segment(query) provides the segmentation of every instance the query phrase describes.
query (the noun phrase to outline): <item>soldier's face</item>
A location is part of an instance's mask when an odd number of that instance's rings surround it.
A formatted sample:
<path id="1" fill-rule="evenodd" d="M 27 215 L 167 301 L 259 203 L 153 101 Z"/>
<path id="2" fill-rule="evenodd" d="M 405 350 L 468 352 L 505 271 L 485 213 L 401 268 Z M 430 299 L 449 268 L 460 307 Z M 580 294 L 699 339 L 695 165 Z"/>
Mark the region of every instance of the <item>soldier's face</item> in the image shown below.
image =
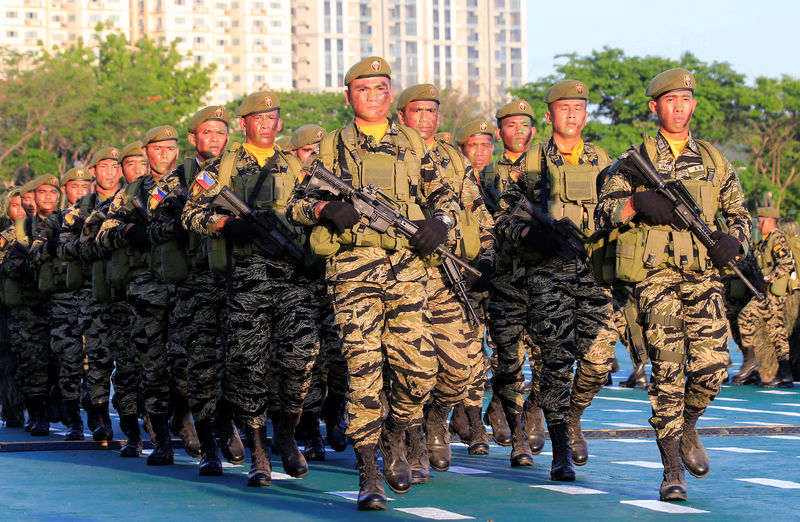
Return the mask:
<path id="1" fill-rule="evenodd" d="M 320 143 L 313 143 L 297 149 L 291 151 L 294 155 L 302 162 L 300 163 L 305 163 L 309 156 L 315 151 L 319 144 Z"/>
<path id="2" fill-rule="evenodd" d="M 117 186 L 119 182 L 120 172 L 120 165 L 116 160 L 106 159 L 98 162 L 92 169 L 95 180 L 98 186 L 103 190 L 107 191 L 111 190 Z"/>
<path id="3" fill-rule="evenodd" d="M 270 148 L 274 146 L 274 141 L 277 135 L 282 130 L 282 121 L 279 110 L 274 110 L 267 112 L 248 115 L 239 119 L 240 128 L 245 132 L 247 143 L 261 148 Z"/>
<path id="4" fill-rule="evenodd" d="M 588 116 L 585 100 L 558 100 L 549 104 L 549 110 L 545 114 L 545 118 L 553 127 L 553 133 L 564 138 L 573 138 L 580 135 L 586 124 Z"/>
<path id="5" fill-rule="evenodd" d="M 408 126 L 417 130 L 426 142 L 433 139 L 440 123 L 439 103 L 435 101 L 415 101 L 408 104 L 403 111 L 398 113 L 398 117 L 401 124 Z"/>
<path id="6" fill-rule="evenodd" d="M 21 195 L 16 195 L 11 198 L 9 203 L 8 214 L 11 220 L 15 221 L 22 218 L 26 217 L 26 213 L 22 206 L 21 199 Z"/>
<path id="7" fill-rule="evenodd" d="M 387 119 L 394 93 L 389 78 L 381 77 L 360 78 L 352 81 L 345 93 L 346 102 L 352 107 L 356 119 L 365 124 L 382 124 Z"/>
<path id="8" fill-rule="evenodd" d="M 693 91 L 685 90 L 668 92 L 657 99 L 649 101 L 649 106 L 652 112 L 657 116 L 661 130 L 670 135 L 688 136 L 689 127 L 693 113 L 697 104 L 697 100 L 693 98 Z"/>
<path id="9" fill-rule="evenodd" d="M 775 218 L 759 217 L 758 222 L 758 229 L 764 237 L 777 228 L 777 221 Z"/>
<path id="10" fill-rule="evenodd" d="M 80 180 L 73 180 L 66 183 L 66 184 L 62 189 L 70 205 L 74 204 L 77 200 L 91 192 L 92 186 L 90 181 Z"/>
<path id="11" fill-rule="evenodd" d="M 143 175 L 147 173 L 149 168 L 147 160 L 144 156 L 129 156 L 124 159 L 122 163 L 122 172 L 127 183 L 131 183 Z"/>
<path id="12" fill-rule="evenodd" d="M 36 203 L 33 191 L 21 194 L 21 204 L 25 213 L 27 217 L 31 217 L 35 215 L 37 211 Z"/>
<path id="13" fill-rule="evenodd" d="M 176 164 L 179 150 L 178 145 L 176 140 L 165 140 L 147 144 L 144 149 L 151 171 L 155 177 L 159 178 L 174 169 Z"/>
<path id="14" fill-rule="evenodd" d="M 461 147 L 462 152 L 470 161 L 477 172 L 481 172 L 490 161 L 494 148 L 494 141 L 492 136 L 487 134 L 478 134 L 469 137 Z"/>
<path id="15" fill-rule="evenodd" d="M 36 202 L 37 210 L 40 216 L 46 216 L 52 213 L 57 208 L 60 195 L 59 189 L 51 185 L 43 185 L 34 190 L 34 197 Z"/>
<path id="16" fill-rule="evenodd" d="M 210 120 L 200 124 L 194 133 L 190 133 L 188 137 L 189 142 L 195 147 L 198 155 L 205 160 L 209 160 L 217 157 L 224 151 L 228 141 L 228 128 L 226 123 L 216 120 Z"/>
<path id="17" fill-rule="evenodd" d="M 496 129 L 497 136 L 503 143 L 506 150 L 515 153 L 522 153 L 527 151 L 534 136 L 536 131 L 529 116 L 523 115 L 504 117 L 500 122 L 500 128 Z"/>

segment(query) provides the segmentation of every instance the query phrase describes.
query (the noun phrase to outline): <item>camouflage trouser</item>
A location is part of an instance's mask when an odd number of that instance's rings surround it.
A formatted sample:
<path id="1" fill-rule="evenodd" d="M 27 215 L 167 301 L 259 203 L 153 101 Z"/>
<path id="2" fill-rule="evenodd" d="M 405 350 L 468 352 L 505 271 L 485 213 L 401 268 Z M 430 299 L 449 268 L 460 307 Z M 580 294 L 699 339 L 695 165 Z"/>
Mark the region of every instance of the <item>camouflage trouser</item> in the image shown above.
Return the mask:
<path id="1" fill-rule="evenodd" d="M 400 281 L 390 279 L 380 282 L 344 281 L 332 282 L 336 323 L 341 330 L 343 339 L 343 352 L 349 371 L 349 426 L 347 432 L 356 447 L 377 444 L 387 412 L 398 426 L 408 426 L 413 418 L 418 418 L 435 384 L 438 362 L 431 337 L 424 280 Z M 382 397 L 385 363 L 389 374 L 391 387 L 390 412 L 385 411 L 386 398 Z"/>
<path id="2" fill-rule="evenodd" d="M 650 422 L 659 439 L 678 437 L 682 434 L 684 408 L 696 416 L 700 416 L 718 393 L 725 374 L 727 358 L 727 331 L 722 284 L 716 270 L 701 273 L 664 268 L 649 271 L 645 280 L 636 285 L 634 292 L 644 324 L 647 349 L 652 365 L 652 372 L 648 393 L 653 412 Z"/>
<path id="3" fill-rule="evenodd" d="M 342 355 L 339 330 L 335 323 L 335 315 L 333 309 L 332 300 L 325 283 L 317 283 L 315 287 L 315 298 L 319 306 L 320 328 L 320 351 L 313 366 L 310 386 L 303 405 L 303 411 L 320 412 L 326 391 L 343 396 L 347 396 L 347 366 Z"/>
<path id="4" fill-rule="evenodd" d="M 84 363 L 85 353 L 83 341 L 83 332 L 78 323 L 79 312 L 78 303 L 79 293 L 71 290 L 52 294 L 49 300 L 51 308 L 50 321 L 50 348 L 59 366 L 58 383 L 64 402 L 79 402 L 82 393 L 81 384 L 84 372 Z"/>
<path id="5" fill-rule="evenodd" d="M 472 326 L 467 351 L 468 359 L 470 366 L 470 378 L 467 384 L 464 403 L 465 407 L 476 406 L 482 406 L 486 379 L 489 366 L 489 359 L 484 348 L 484 339 L 486 335 L 487 309 L 489 297 L 488 292 L 475 293 L 475 292 L 468 293 L 470 302 L 481 323 Z"/>
<path id="6" fill-rule="evenodd" d="M 142 368 L 137 351 L 130 338 L 131 329 L 124 326 L 131 323 L 131 309 L 124 298 L 115 298 L 104 306 L 100 321 L 107 326 L 106 343 L 108 347 L 107 352 L 114 367 L 112 378 L 114 389 L 114 399 L 115 406 L 120 416 L 140 413 L 138 400 L 141 384 Z M 92 403 L 102 403 L 109 395 L 108 382 L 104 380 L 91 392 Z"/>
<path id="7" fill-rule="evenodd" d="M 766 326 L 766 332 L 774 348 L 778 361 L 789 360 L 789 354 L 790 350 L 785 322 L 785 310 L 786 296 L 776 296 L 766 291 L 765 300 L 758 300 L 754 296 L 738 315 L 738 325 L 742 345 L 752 350 L 756 348 L 755 334 L 758 322 L 763 321 Z"/>
<path id="8" fill-rule="evenodd" d="M 190 273 L 185 281 L 177 285 L 177 298 L 175 306 L 176 328 L 170 328 L 180 336 L 177 345 L 185 347 L 188 364 L 187 370 L 188 376 L 187 390 L 189 403 L 195 421 L 214 418 L 220 387 L 218 379 L 218 358 L 225 311 L 225 286 L 224 275 L 205 270 Z"/>
<path id="9" fill-rule="evenodd" d="M 127 301 L 130 308 L 130 324 L 131 340 L 141 368 L 141 379 L 146 411 L 150 414 L 168 414 L 170 395 L 170 371 L 167 354 L 168 311 L 170 306 L 168 285 L 162 282 L 152 272 L 140 272 L 132 277 L 127 286 Z"/>
<path id="10" fill-rule="evenodd" d="M 48 395 L 50 386 L 49 368 L 51 361 L 50 336 L 50 306 L 49 301 L 26 299 L 27 305 L 10 309 L 9 327 L 11 334 L 11 348 L 16 358 L 17 366 L 16 381 L 22 396 L 26 399 Z"/>
<path id="11" fill-rule="evenodd" d="M 10 421 L 24 421 L 24 411 L 25 407 L 16 380 L 17 363 L 11 349 L 11 334 L 9 330 L 9 311 L 4 306 L 0 306 L 0 407 L 2 407 L 2 415 L 0 419 L 5 422 Z"/>
<path id="12" fill-rule="evenodd" d="M 244 424 L 255 427 L 264 426 L 268 403 L 268 393 L 272 386 L 278 386 L 281 405 L 286 413 L 296 413 L 300 411 L 308 388 L 312 367 L 319 349 L 318 310 L 311 287 L 307 282 L 301 284 L 294 280 L 284 279 L 286 273 L 278 274 L 274 265 L 255 255 L 238 261 L 233 273 L 233 292 L 228 301 L 228 357 L 225 370 L 226 382 L 223 388 L 226 398 L 240 409 Z M 273 350 L 277 352 L 274 359 L 280 362 L 280 374 L 277 383 L 270 382 L 270 362 Z"/>
<path id="13" fill-rule="evenodd" d="M 88 362 L 88 369 L 86 377 L 88 391 L 93 403 L 109 402 L 110 396 L 110 380 L 114 365 L 114 360 L 108 338 L 109 332 L 109 324 L 104 319 L 108 304 L 94 298 L 92 294 L 91 282 L 78 290 L 78 327 L 84 336 L 86 357 Z M 130 320 L 126 318 L 122 324 L 127 325 Z"/>
<path id="14" fill-rule="evenodd" d="M 570 400 L 570 389 L 573 379 L 573 362 L 581 360 L 581 368 L 575 378 L 577 382 L 575 403 L 587 405 L 606 380 L 610 367 L 616 335 L 611 322 L 612 305 L 609 292 L 601 290 L 596 284 L 590 269 L 582 261 L 567 261 L 560 259 L 551 259 L 536 265 L 528 265 L 527 270 L 527 284 L 533 343 L 541 347 L 543 365 L 538 402 L 544 412 L 548 425 L 567 421 Z"/>
<path id="15" fill-rule="evenodd" d="M 177 306 L 178 300 L 178 292 L 176 284 L 167 284 L 169 308 L 167 314 L 167 342 L 166 346 L 167 362 L 169 366 L 169 377 L 170 399 L 187 401 L 188 387 L 188 354 L 183 340 L 184 336 L 180 329 L 182 325 L 187 323 L 192 312 L 190 308 Z"/>

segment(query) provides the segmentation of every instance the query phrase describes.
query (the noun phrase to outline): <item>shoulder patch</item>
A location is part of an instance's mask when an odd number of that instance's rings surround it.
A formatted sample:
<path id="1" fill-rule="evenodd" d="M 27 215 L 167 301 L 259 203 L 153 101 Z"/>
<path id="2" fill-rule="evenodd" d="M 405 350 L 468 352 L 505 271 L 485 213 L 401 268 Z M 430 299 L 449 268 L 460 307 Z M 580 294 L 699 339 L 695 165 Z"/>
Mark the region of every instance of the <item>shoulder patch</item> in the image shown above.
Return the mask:
<path id="1" fill-rule="evenodd" d="M 781 259 L 789 255 L 788 251 L 784 247 L 782 244 L 775 244 L 772 249 L 772 254 L 775 259 Z"/>

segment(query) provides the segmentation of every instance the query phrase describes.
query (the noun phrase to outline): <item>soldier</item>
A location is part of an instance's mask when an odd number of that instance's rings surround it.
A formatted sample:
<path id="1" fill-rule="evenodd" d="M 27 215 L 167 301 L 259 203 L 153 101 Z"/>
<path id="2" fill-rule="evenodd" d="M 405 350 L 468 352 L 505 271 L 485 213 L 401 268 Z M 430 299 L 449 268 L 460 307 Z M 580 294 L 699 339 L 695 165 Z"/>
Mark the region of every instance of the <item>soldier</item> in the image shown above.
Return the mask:
<path id="1" fill-rule="evenodd" d="M 271 466 L 265 446 L 265 424 L 267 413 L 268 391 L 272 385 L 280 388 L 281 410 L 273 439 L 287 473 L 295 477 L 305 477 L 309 468 L 294 439 L 314 360 L 319 349 L 317 309 L 313 301 L 312 284 L 301 274 L 303 267 L 286 255 L 269 255 L 258 238 L 259 229 L 251 222 L 215 205 L 214 198 L 227 187 L 250 207 L 282 221 L 284 209 L 300 170 L 299 161 L 293 156 L 276 148 L 274 140 L 282 125 L 279 99 L 273 92 L 261 91 L 247 96 L 238 108 L 240 128 L 247 134 L 245 144 L 228 152 L 205 168 L 196 178 L 181 220 L 187 229 L 211 237 L 216 252 L 224 254 L 216 262 L 216 269 L 229 270 L 226 382 L 222 395 L 241 412 L 251 452 L 251 470 L 248 475 L 248 486 L 268 486 L 271 481 Z M 271 384 L 268 379 L 270 352 L 278 350 L 277 358 L 282 364 L 279 382 Z"/>
<path id="2" fill-rule="evenodd" d="M 381 234 L 367 227 L 350 202 L 338 200 L 321 191 L 309 190 L 301 182 L 286 213 L 298 225 L 315 225 L 311 244 L 316 253 L 328 257 L 327 278 L 333 294 L 336 323 L 340 328 L 350 376 L 348 401 L 350 421 L 347 433 L 354 442 L 360 481 L 358 507 L 361 511 L 387 508 L 382 479 L 377 463 L 376 445 L 380 442 L 387 485 L 398 494 L 407 493 L 411 486 L 411 471 L 406 456 L 405 433 L 412 419 L 417 418 L 433 387 L 438 366 L 430 331 L 430 317 L 426 306 L 425 289 L 426 270 L 422 259 L 446 241 L 449 231 L 457 224 L 459 207 L 456 198 L 436 170 L 417 131 L 393 123 L 388 117 L 393 95 L 388 62 L 373 55 L 352 66 L 345 76 L 345 101 L 354 109 L 354 122 L 327 135 L 320 144 L 319 160 L 331 171 L 359 188 L 374 182 L 399 202 L 408 218 L 419 222 L 419 230 L 410 240 L 387 233 Z M 381 394 L 385 376 L 391 384 L 391 398 Z M 423 214 L 420 202 L 432 212 L 430 218 Z"/>
<path id="3" fill-rule="evenodd" d="M 427 411 L 425 431 L 413 421 L 410 430 L 409 457 L 419 455 L 421 444 L 426 444 L 430 465 L 438 471 L 446 471 L 450 464 L 450 448 L 447 421 L 451 408 L 467 399 L 467 385 L 478 380 L 482 389 L 485 377 L 482 341 L 478 334 L 484 327 L 479 324 L 469 324 L 464 308 L 472 304 L 461 302 L 440 266 L 427 266 L 428 277 L 426 288 L 433 326 L 432 334 L 439 363 L 436 385 L 433 392 L 433 401 Z M 459 226 L 452 230 L 449 244 L 455 246 L 455 253 L 467 261 L 472 261 L 483 275 L 470 286 L 478 290 L 488 288 L 489 280 L 494 268 L 494 224 L 491 216 L 484 206 L 480 189 L 472 167 L 456 148 L 435 138 L 439 123 L 439 90 L 431 84 L 421 84 L 404 89 L 397 102 L 399 122 L 418 131 L 429 149 L 429 155 L 445 179 L 454 189 L 463 209 Z M 488 440 L 481 419 L 482 393 L 480 399 L 471 401 L 466 411 L 471 430 L 470 454 L 489 454 Z M 412 458 L 412 481 L 427 482 L 429 475 L 427 468 L 415 469 Z"/>
<path id="4" fill-rule="evenodd" d="M 778 373 L 772 380 L 761 382 L 761 387 L 772 388 L 793 388 L 793 379 L 789 361 L 790 351 L 785 320 L 785 311 L 787 292 L 792 273 L 795 269 L 795 261 L 785 235 L 778 228 L 779 211 L 776 207 L 767 206 L 757 208 L 758 220 L 758 228 L 763 237 L 754 250 L 755 259 L 762 274 L 761 290 L 765 295 L 765 299 L 759 300 L 754 296 L 738 315 L 738 323 L 743 353 L 754 353 L 756 348 L 755 337 L 756 322 L 763 320 L 778 361 Z"/>
<path id="5" fill-rule="evenodd" d="M 696 422 L 719 391 L 726 373 L 727 353 L 727 327 L 722 283 L 716 266 L 723 266 L 746 252 L 749 242 L 751 221 L 743 202 L 742 190 L 736 173 L 716 148 L 691 136 L 690 124 L 697 102 L 694 98 L 695 80 L 689 71 L 678 67 L 657 75 L 648 85 L 646 95 L 652 98 L 648 105 L 658 119 L 659 131 L 655 139 L 643 133 L 644 143 L 637 147 L 663 177 L 680 181 L 695 198 L 702 212 L 702 219 L 714 230 L 713 220 L 718 210 L 729 227 L 728 235 L 716 229 L 711 236 L 716 243 L 708 250 L 687 230 L 680 230 L 671 203 L 664 197 L 640 183 L 624 153 L 603 186 L 596 214 L 598 226 L 604 228 L 628 226 L 618 239 L 617 279 L 637 283 L 634 288 L 652 369 L 648 392 L 653 412 L 650 422 L 655 430 L 664 468 L 663 480 L 659 492 L 661 500 L 685 500 L 687 495 L 683 464 L 695 477 L 704 477 L 709 471 L 708 458 L 696 432 Z M 642 253 L 628 258 L 628 248 Z"/>
<path id="6" fill-rule="evenodd" d="M 36 203 L 33 190 L 30 188 L 32 187 L 31 182 L 24 184 L 20 191 L 21 201 L 21 205 L 27 217 L 32 217 L 36 215 L 37 210 Z"/>

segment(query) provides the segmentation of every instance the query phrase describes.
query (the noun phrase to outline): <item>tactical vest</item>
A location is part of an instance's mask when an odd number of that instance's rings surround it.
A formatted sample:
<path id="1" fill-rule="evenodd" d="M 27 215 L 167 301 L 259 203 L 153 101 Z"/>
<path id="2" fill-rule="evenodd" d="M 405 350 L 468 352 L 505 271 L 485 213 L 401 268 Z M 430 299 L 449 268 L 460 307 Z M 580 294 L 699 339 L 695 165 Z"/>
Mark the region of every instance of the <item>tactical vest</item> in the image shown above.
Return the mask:
<path id="1" fill-rule="evenodd" d="M 472 210 L 465 209 L 459 192 L 458 195 L 461 208 L 458 225 L 450 232 L 451 238 L 455 245 L 454 253 L 465 261 L 473 261 L 478 255 L 481 247 L 479 222 Z M 464 158 L 456 148 L 449 144 L 437 141 L 436 145 L 443 157 L 441 168 L 443 177 L 449 182 L 452 187 L 460 190 L 463 180 L 466 176 L 466 166 Z"/>
<path id="2" fill-rule="evenodd" d="M 199 241 L 196 234 L 189 233 L 189 245 L 182 245 L 175 236 L 162 244 L 154 245 L 153 252 L 153 269 L 165 282 L 176 284 L 185 281 L 190 270 L 198 268 L 198 262 L 192 263 L 189 251 L 192 247 L 197 248 Z M 180 185 L 188 195 L 189 192 L 189 180 L 192 180 L 199 171 L 197 161 L 193 155 L 184 158 L 183 169 L 179 168 L 175 171 Z"/>
<path id="3" fill-rule="evenodd" d="M 777 264 L 772 254 L 773 248 L 777 240 L 779 235 L 783 235 L 777 229 L 769 234 L 765 241 L 762 241 L 754 251 L 754 256 L 762 274 L 766 275 L 772 271 Z M 776 296 L 783 296 L 790 290 L 791 274 L 787 274 L 770 282 L 769 289 L 770 293 Z M 783 236 L 786 241 L 789 247 L 788 237 Z M 790 256 L 792 254 L 790 249 Z"/>
<path id="4" fill-rule="evenodd" d="M 707 254 L 707 248 L 687 230 L 677 231 L 666 225 L 656 226 L 645 223 L 631 224 L 630 229 L 619 234 L 616 244 L 616 278 L 626 282 L 641 282 L 649 270 L 667 267 L 683 270 L 704 272 L 713 269 L 713 264 Z M 718 209 L 721 181 L 726 172 L 726 165 L 722 154 L 708 142 L 695 139 L 701 151 L 703 170 L 697 172 L 692 179 L 683 179 L 681 182 L 695 201 L 701 212 L 701 218 L 712 230 L 716 230 L 714 219 Z M 647 134 L 643 134 L 644 141 L 640 148 L 642 154 L 647 156 L 653 165 L 657 167 L 658 155 L 656 140 Z M 648 186 L 639 186 L 638 191 L 648 190 Z"/>
<path id="5" fill-rule="evenodd" d="M 151 263 L 151 257 L 150 252 L 140 252 L 131 245 L 126 245 L 112 252 L 107 274 L 108 280 L 112 287 L 119 289 L 124 288 L 132 276 L 134 271 L 144 268 L 149 268 Z M 120 207 L 125 205 L 135 197 L 139 197 L 142 202 L 143 206 L 146 205 L 148 194 L 143 190 L 145 175 L 137 179 L 123 189 L 122 201 Z"/>
<path id="6" fill-rule="evenodd" d="M 336 162 L 340 165 L 340 177 L 358 189 L 373 183 L 399 203 L 404 216 L 411 220 L 421 220 L 426 219 L 420 193 L 420 176 L 421 160 L 426 153 L 425 145 L 420 135 L 414 130 L 397 124 L 399 132 L 394 138 L 395 156 L 379 153 L 372 153 L 360 148 L 355 148 L 358 138 L 355 123 L 325 135 L 320 144 L 319 155 L 324 166 L 332 171 Z M 322 223 L 313 227 L 310 239 L 311 250 L 317 255 L 326 258 L 335 254 L 341 246 L 378 247 L 392 251 L 408 247 L 408 240 L 390 227 L 385 233 L 379 233 L 361 222 L 339 235 L 331 223 Z"/>

